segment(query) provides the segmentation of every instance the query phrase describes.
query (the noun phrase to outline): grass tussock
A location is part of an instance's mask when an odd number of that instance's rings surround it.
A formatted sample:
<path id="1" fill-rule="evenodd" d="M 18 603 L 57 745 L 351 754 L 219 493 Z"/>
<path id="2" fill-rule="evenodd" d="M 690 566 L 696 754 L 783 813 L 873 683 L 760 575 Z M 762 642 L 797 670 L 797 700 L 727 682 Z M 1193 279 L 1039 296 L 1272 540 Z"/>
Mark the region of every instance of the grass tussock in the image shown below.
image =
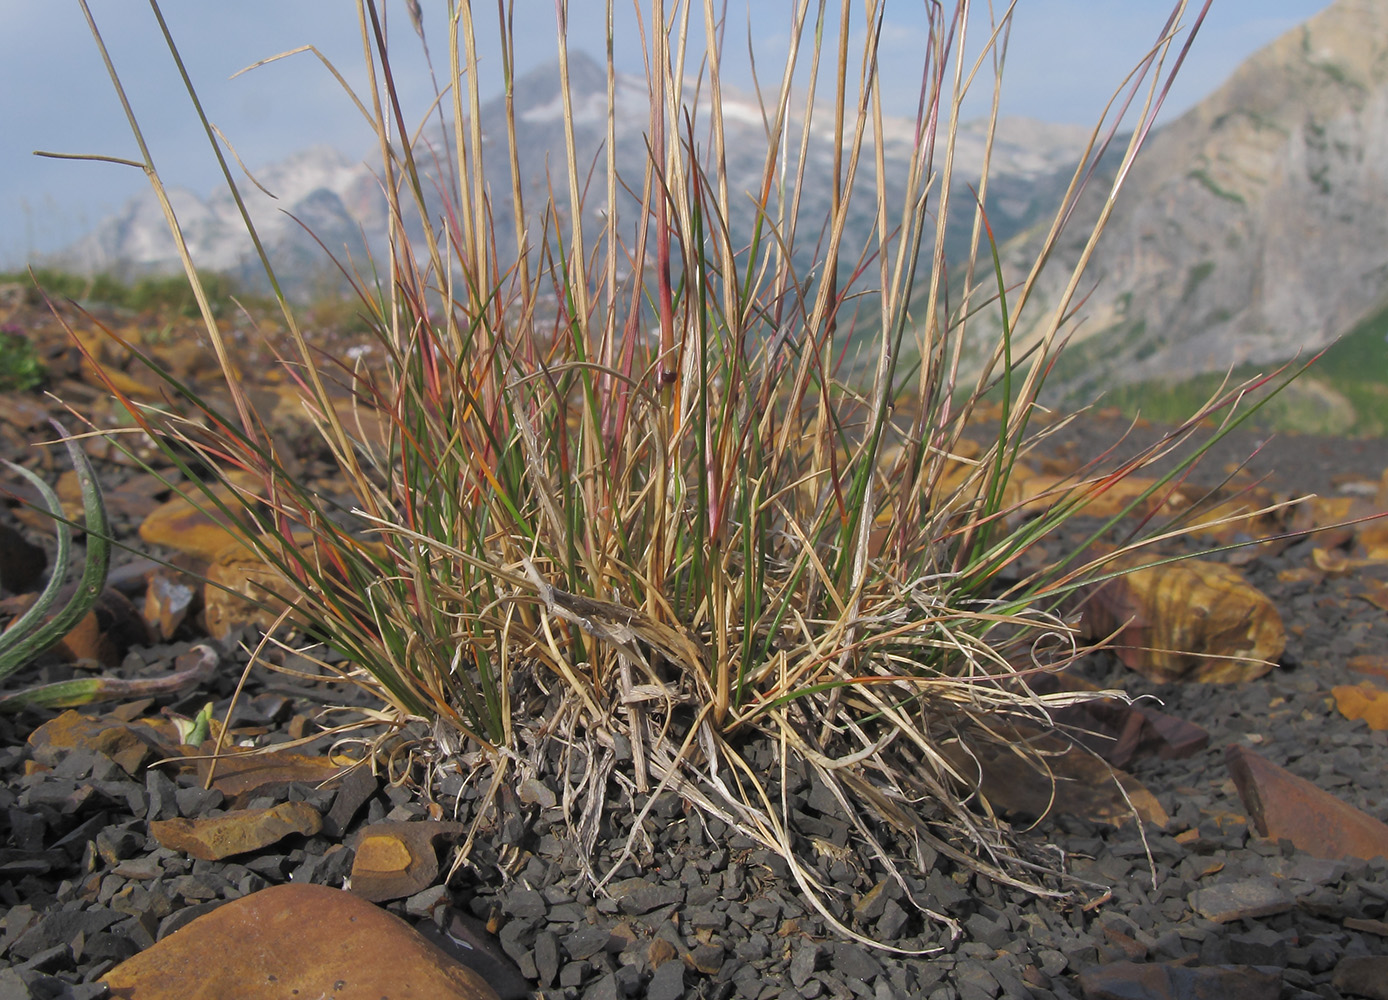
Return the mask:
<path id="1" fill-rule="evenodd" d="M 930 845 L 999 879 L 1037 884 L 979 789 L 970 747 L 997 743 L 1046 772 L 1018 731 L 1049 728 L 1049 710 L 1071 695 L 1038 696 L 1027 679 L 1063 667 L 1081 651 L 1061 603 L 1107 565 L 1082 553 L 1040 569 L 1027 553 L 1162 448 L 1061 483 L 1042 512 L 1023 519 L 1008 474 L 1033 437 L 1036 399 L 1106 213 L 1039 341 L 1017 345 L 1008 334 L 1094 165 L 1129 114 L 1124 177 L 1174 72 L 1182 4 L 1095 134 L 1029 278 L 1004 288 L 985 216 L 988 174 L 970 178 L 979 201 L 958 202 L 953 139 L 966 89 L 998 87 L 1009 25 L 963 3 L 938 10 L 923 57 L 919 109 L 904 198 L 889 202 L 876 48 L 884 10 L 874 2 L 837 20 L 822 5 L 792 4 L 787 63 L 761 72 L 766 156 L 758 180 L 743 190 L 728 178 L 721 96 L 724 25 L 713 6 L 656 2 L 639 12 L 647 49 L 646 162 L 616 163 L 616 72 L 608 44 L 606 148 L 590 163 L 576 151 L 563 3 L 557 30 L 568 155 L 552 163 L 540 203 L 518 152 L 514 115 L 505 134 L 481 135 L 478 109 L 490 87 L 511 95 L 514 33 L 509 6 L 501 7 L 502 50 L 481 60 L 471 5 L 453 3 L 437 106 L 403 107 L 392 82 L 391 61 L 428 55 L 387 38 L 383 6 L 363 0 L 358 11 L 371 88 L 352 97 L 377 133 L 380 183 L 394 226 L 388 254 L 370 265 L 341 260 L 370 340 L 350 357 L 325 357 L 282 296 L 286 366 L 351 499 L 336 506 L 289 474 L 281 444 L 230 377 L 231 406 L 220 412 L 171 378 L 176 416 L 129 402 L 132 415 L 190 475 L 206 466 L 245 502 L 228 504 L 209 482 L 204 500 L 277 572 L 287 633 L 331 646 L 351 679 L 375 689 L 397 718 L 431 722 L 435 761 L 474 760 L 491 793 L 538 767 L 548 741 L 587 746 L 595 763 L 568 794 L 575 839 L 591 849 L 612 774 L 638 805 L 668 788 L 781 853 L 812 900 L 823 891 L 773 776 L 746 762 L 747 746 L 772 746 L 779 767 L 813 770 L 894 872 L 905 844 Z M 982 370 L 965 377 L 960 353 L 982 311 L 1001 315 L 1003 333 Z M 945 221 L 962 211 L 973 217 L 973 255 L 944 261 Z M 236 370 L 192 261 L 185 262 L 210 338 L 228 374 Z M 874 202 L 876 225 L 865 246 L 843 237 L 851 199 Z M 841 155 L 827 168 L 802 157 L 813 130 L 829 130 Z M 802 218 L 799 197 L 809 184 L 831 188 L 828 217 Z M 237 184 L 209 123 L 207 134 L 238 200 Z M 417 139 L 437 119 L 448 148 Z M 794 265 L 806 239 L 814 244 L 814 269 Z M 962 444 L 966 430 L 986 435 L 978 452 Z"/>

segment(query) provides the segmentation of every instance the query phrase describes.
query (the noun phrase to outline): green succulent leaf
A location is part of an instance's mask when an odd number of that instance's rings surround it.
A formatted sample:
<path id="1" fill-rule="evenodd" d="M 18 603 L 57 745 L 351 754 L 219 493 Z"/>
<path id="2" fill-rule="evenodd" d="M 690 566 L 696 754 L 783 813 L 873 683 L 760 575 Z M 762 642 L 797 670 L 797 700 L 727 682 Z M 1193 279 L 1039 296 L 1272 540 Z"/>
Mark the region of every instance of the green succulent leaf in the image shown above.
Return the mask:
<path id="1" fill-rule="evenodd" d="M 30 482 L 39 491 L 45 510 L 54 520 L 57 533 L 57 550 L 53 571 L 47 584 L 33 605 L 0 636 L 0 678 L 4 678 L 68 633 L 91 610 L 104 587 L 110 563 L 109 523 L 99 485 L 89 461 L 78 443 L 69 439 L 64 442 L 77 473 L 82 495 L 87 535 L 87 553 L 83 574 L 67 604 L 51 618 L 47 617 L 57 601 L 71 562 L 71 529 L 55 492 L 34 472 L 13 463 L 6 463 Z"/>

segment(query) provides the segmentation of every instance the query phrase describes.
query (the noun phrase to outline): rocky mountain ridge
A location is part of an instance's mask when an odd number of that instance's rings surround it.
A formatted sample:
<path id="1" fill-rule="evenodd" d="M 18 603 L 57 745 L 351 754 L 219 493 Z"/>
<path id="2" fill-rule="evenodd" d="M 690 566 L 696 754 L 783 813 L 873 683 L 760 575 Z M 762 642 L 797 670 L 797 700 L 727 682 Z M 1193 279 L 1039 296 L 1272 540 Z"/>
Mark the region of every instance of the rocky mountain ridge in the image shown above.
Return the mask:
<path id="1" fill-rule="evenodd" d="M 334 268 L 317 241 L 344 260 L 348 255 L 361 266 L 368 252 L 383 260 L 387 222 L 386 207 L 374 169 L 325 146 L 299 152 L 254 174 L 257 182 L 275 198 L 247 182 L 241 188 L 283 283 L 303 297 L 335 285 Z M 1006 236 L 1019 231 L 1055 202 L 1057 178 L 1067 177 L 1088 139 L 1088 129 L 1008 118 L 1001 123 L 993 152 L 990 205 L 995 230 Z M 153 196 L 140 196 L 63 253 L 55 263 L 86 273 L 132 274 L 177 270 L 179 261 Z M 530 171 L 523 179 L 523 196 L 531 213 L 543 203 L 552 170 L 562 200 L 563 116 L 556 66 L 550 64 L 517 80 L 513 97 L 522 164 Z M 254 287 L 262 278 L 233 199 L 225 190 L 204 197 L 178 189 L 172 198 L 195 261 L 200 267 L 231 274 Z M 757 99 L 724 86 L 723 101 L 730 191 L 751 193 L 759 189 L 766 146 L 766 123 Z M 581 163 L 597 162 L 606 133 L 606 71 L 599 63 L 577 53 L 570 59 L 574 133 Z M 618 170 L 638 192 L 647 151 L 648 97 L 644 79 L 618 75 L 616 137 Z M 808 150 L 807 183 L 801 194 L 802 231 L 803 268 L 813 267 L 813 239 L 828 212 L 832 137 L 829 115 L 815 123 Z M 984 152 L 984 123 L 961 125 L 956 156 L 961 198 L 973 203 L 962 185 L 977 178 Z M 902 176 L 914 142 L 915 122 L 889 118 L 884 152 L 889 176 Z M 847 246 L 861 248 L 874 226 L 870 175 L 862 175 L 847 229 Z M 505 105 L 500 96 L 482 106 L 483 136 L 505 136 Z M 486 168 L 492 178 L 510 178 L 504 142 L 484 142 Z M 493 213 L 501 221 L 510 218 L 508 183 L 495 183 Z M 708 122 L 709 101 L 705 95 L 691 102 L 696 122 Z M 601 220 L 604 208 L 595 197 L 585 205 L 586 216 Z M 449 148 L 434 129 L 424 140 L 435 151 Z M 962 215 L 953 238 L 966 236 L 967 222 Z M 430 213 L 436 219 L 443 217 L 442 203 L 435 200 Z M 749 230 L 754 212 L 733 222 Z M 798 137 L 799 121 L 793 121 L 790 134 Z"/>
<path id="2" fill-rule="evenodd" d="M 1316 351 L 1375 318 L 1388 306 L 1388 58 L 1388 0 L 1341 0 L 1250 57 L 1224 85 L 1185 114 L 1153 134 L 1129 175 L 1081 289 L 1092 293 L 1079 311 L 1070 355 L 1058 370 L 1058 384 L 1073 400 L 1122 383 L 1170 381 L 1247 364 L 1267 365 Z M 1034 329 L 1056 299 L 1113 178 L 1097 177 L 1019 332 Z M 1016 238 L 1005 252 L 1010 277 L 1018 277 L 1034 255 L 1039 233 Z M 1388 348 L 1376 370 L 1362 374 L 1388 385 Z"/>

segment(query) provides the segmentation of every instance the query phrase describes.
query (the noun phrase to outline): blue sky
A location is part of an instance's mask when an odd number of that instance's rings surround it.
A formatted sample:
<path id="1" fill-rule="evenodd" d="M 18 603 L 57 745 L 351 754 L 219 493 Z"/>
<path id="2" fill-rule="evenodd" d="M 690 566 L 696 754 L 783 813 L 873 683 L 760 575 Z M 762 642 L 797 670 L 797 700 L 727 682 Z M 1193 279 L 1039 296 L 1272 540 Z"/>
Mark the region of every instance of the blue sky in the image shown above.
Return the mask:
<path id="1" fill-rule="evenodd" d="M 76 0 L 0 0 L 0 257 L 0 267 L 18 267 L 30 253 L 50 251 L 76 239 L 146 185 L 142 172 L 118 165 L 46 160 L 31 156 L 33 149 L 134 157 L 135 146 Z M 364 80 L 355 5 L 337 0 L 166 0 L 163 10 L 211 119 L 223 129 L 251 169 L 312 144 L 329 143 L 356 157 L 370 152 L 371 135 L 335 81 L 311 55 L 301 54 L 230 81 L 231 74 L 259 59 L 312 42 L 356 85 Z M 1019 0 L 1004 85 L 1003 111 L 1059 122 L 1093 124 L 1109 95 L 1155 39 L 1171 7 L 1171 0 Z M 216 167 L 172 67 L 150 7 L 136 0 L 89 0 L 166 182 L 206 193 L 218 182 Z M 1328 0 L 1216 0 L 1168 104 L 1168 118 L 1218 86 L 1247 55 L 1328 5 Z M 922 0 L 888 0 L 882 60 L 889 112 L 911 113 L 920 72 L 919 56 L 925 36 Z M 731 48 L 745 52 L 748 24 L 761 67 L 772 65 L 784 50 L 788 0 L 728 0 Z M 422 110 L 432 92 L 416 38 L 398 0 L 386 0 L 400 86 Z M 553 0 L 515 0 L 522 70 L 553 56 Z M 598 0 L 571 0 L 571 45 L 599 56 L 604 49 Z M 618 69 L 640 74 L 642 65 L 629 6 L 619 1 Z M 422 0 L 431 13 L 433 56 L 447 59 L 442 0 Z M 479 3 L 478 19 L 495 18 L 493 4 Z"/>

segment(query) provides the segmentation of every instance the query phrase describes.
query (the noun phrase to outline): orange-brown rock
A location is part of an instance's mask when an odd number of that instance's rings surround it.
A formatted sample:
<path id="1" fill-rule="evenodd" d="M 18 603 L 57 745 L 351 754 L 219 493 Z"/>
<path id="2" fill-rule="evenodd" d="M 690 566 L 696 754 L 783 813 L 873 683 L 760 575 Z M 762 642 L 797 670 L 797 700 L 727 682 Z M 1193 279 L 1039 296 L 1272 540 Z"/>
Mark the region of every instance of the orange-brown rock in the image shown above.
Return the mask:
<path id="1" fill-rule="evenodd" d="M 1357 542 L 1363 549 L 1368 560 L 1375 562 L 1388 561 L 1388 516 L 1381 516 L 1360 525 L 1357 534 Z"/>
<path id="2" fill-rule="evenodd" d="M 220 816 L 193 820 L 182 818 L 152 821 L 149 825 L 150 833 L 164 847 L 183 852 L 197 859 L 213 861 L 265 847 L 293 834 L 313 835 L 322 828 L 322 817 L 316 809 L 304 802 L 287 802 L 263 809 L 234 810 Z"/>
<path id="3" fill-rule="evenodd" d="M 1209 733 L 1201 727 L 1140 702 L 1130 703 L 1114 699 L 1095 698 L 1050 711 L 1052 721 L 1070 730 L 1076 740 L 1116 767 L 1125 767 L 1136 757 L 1154 755 L 1163 759 L 1184 758 L 1204 750 L 1209 744 Z M 1042 674 L 1031 680 L 1030 687 L 1035 693 L 1044 695 L 1057 691 L 1097 691 L 1096 685 L 1065 672 Z"/>
<path id="4" fill-rule="evenodd" d="M 56 650 L 69 659 L 91 661 L 107 667 L 118 667 L 131 647 L 149 642 L 148 628 L 130 600 L 118 591 L 108 587 L 99 595 L 96 603 L 84 618 L 56 644 Z"/>
<path id="5" fill-rule="evenodd" d="M 1354 535 L 1354 526 L 1344 523 L 1356 516 L 1357 498 L 1345 496 L 1326 497 L 1314 496 L 1297 505 L 1292 516 L 1290 527 L 1293 532 L 1315 532 L 1316 545 L 1325 548 L 1333 548 L 1345 545 Z"/>
<path id="6" fill-rule="evenodd" d="M 1255 678 L 1268 672 L 1285 649 L 1285 631 L 1278 611 L 1266 596 L 1246 582 L 1238 570 L 1220 563 L 1195 559 L 1157 566 L 1145 566 L 1153 557 L 1144 558 L 1135 569 L 1096 588 L 1088 597 L 1084 613 L 1084 629 L 1092 639 L 1112 637 L 1114 650 L 1126 665 L 1157 681 L 1233 682 Z"/>
<path id="7" fill-rule="evenodd" d="M 1359 580 L 1360 588 L 1356 595 L 1381 610 L 1388 611 L 1388 584 L 1372 577 Z"/>
<path id="8" fill-rule="evenodd" d="M 1359 654 L 1348 658 L 1346 664 L 1350 670 L 1388 680 L 1388 656 L 1369 654 Z"/>
<path id="9" fill-rule="evenodd" d="M 974 742 L 967 751 L 955 744 L 940 748 L 944 758 L 997 809 L 1031 819 L 1059 813 L 1081 817 L 1091 822 L 1119 826 L 1132 819 L 1134 810 L 1144 821 L 1165 827 L 1170 818 L 1154 795 L 1134 777 L 1105 763 L 1100 757 L 1081 747 L 1068 747 L 1056 737 L 1027 728 L 1001 727 L 998 731 L 1009 738 L 1005 745 L 992 740 Z M 1018 748 L 1028 748 L 1046 753 L 1044 759 L 1017 753 Z"/>
<path id="10" fill-rule="evenodd" d="M 1333 687 L 1332 692 L 1338 710 L 1347 719 L 1353 721 L 1363 719 L 1373 731 L 1388 729 L 1388 692 L 1379 688 L 1371 682 L 1365 681 L 1355 685 L 1345 685 Z"/>
<path id="11" fill-rule="evenodd" d="M 94 717 L 69 710 L 33 730 L 27 741 L 35 761 L 48 766 L 56 765 L 72 748 L 102 752 L 129 774 L 135 775 L 151 760 L 175 754 L 179 742 L 175 729 L 165 720 L 158 720 L 158 725 L 151 723 L 131 723 L 111 717 Z"/>
<path id="12" fill-rule="evenodd" d="M 86 661 L 108 667 L 118 666 L 131 647 L 148 642 L 149 634 L 142 619 L 128 598 L 113 588 L 107 587 L 98 597 L 91 609 L 72 629 L 49 648 L 50 653 L 65 661 Z M 30 593 L 0 600 L 0 620 L 18 617 L 32 605 L 38 594 Z M 75 585 L 70 585 L 59 592 L 55 607 L 62 608 L 74 593 Z"/>
<path id="13" fill-rule="evenodd" d="M 1282 979 L 1280 970 L 1240 965 L 1201 966 L 1193 967 L 1176 963 L 1163 963 L 1119 961 L 1086 969 L 1080 974 L 1079 981 L 1085 1000 L 1129 1000 L 1133 998 L 1149 998 L 1153 1000 L 1174 1000 L 1178 998 L 1219 998 L 1223 1000 L 1276 1000 L 1281 995 Z"/>
<path id="14" fill-rule="evenodd" d="M 1286 771 L 1245 747 L 1232 745 L 1226 749 L 1226 762 L 1253 826 L 1260 835 L 1275 840 L 1287 839 L 1300 849 L 1319 858 L 1370 860 L 1378 856 L 1388 857 L 1388 825 L 1354 807 L 1310 782 Z"/>
<path id="15" fill-rule="evenodd" d="M 219 640 L 226 639 L 238 626 L 249 625 L 259 629 L 270 629 L 285 607 L 285 600 L 292 592 L 288 582 L 280 572 L 257 554 L 238 543 L 233 543 L 215 554 L 206 571 L 203 592 L 204 621 L 209 634 Z"/>
<path id="16" fill-rule="evenodd" d="M 437 875 L 439 866 L 435 840 L 441 837 L 462 835 L 464 824 L 433 821 L 413 822 L 380 822 L 365 827 L 354 837 L 355 854 L 351 877 L 351 890 L 371 901 L 384 901 L 414 894 L 428 887 Z"/>
<path id="17" fill-rule="evenodd" d="M 1337 962 L 1330 984 L 1340 993 L 1369 1000 L 1386 1000 L 1388 996 L 1388 956 L 1376 955 L 1349 955 Z M 1346 919 L 1345 924 L 1349 925 L 1350 921 Z"/>
<path id="18" fill-rule="evenodd" d="M 221 551 L 240 541 L 239 536 L 230 531 L 216 514 L 211 500 L 202 496 L 198 487 L 186 485 L 182 488 L 187 496 L 176 494 L 149 514 L 140 525 L 139 535 L 147 544 L 160 546 L 204 560 L 211 560 Z M 241 502 L 229 487 L 217 487 L 213 491 L 234 513 Z"/>
<path id="19" fill-rule="evenodd" d="M 206 758 L 198 761 L 199 778 L 205 783 L 209 775 L 213 778 L 211 785 L 233 801 L 293 782 L 300 782 L 316 786 L 333 787 L 354 762 L 349 759 L 311 756 L 284 751 L 266 753 L 228 753 L 214 760 Z"/>
<path id="20" fill-rule="evenodd" d="M 142 615 L 150 631 L 162 641 L 168 642 L 179 629 L 194 606 L 198 592 L 192 581 L 182 574 L 161 566 L 147 573 Z"/>
<path id="21" fill-rule="evenodd" d="M 220 1000 L 231 995 L 243 1000 L 284 1000 L 291 997 L 346 1000 L 498 1000 L 498 996 L 478 974 L 460 964 L 397 917 L 350 893 L 320 885 L 277 885 L 233 901 L 203 915 L 103 976 L 112 997 L 124 1000 Z"/>

